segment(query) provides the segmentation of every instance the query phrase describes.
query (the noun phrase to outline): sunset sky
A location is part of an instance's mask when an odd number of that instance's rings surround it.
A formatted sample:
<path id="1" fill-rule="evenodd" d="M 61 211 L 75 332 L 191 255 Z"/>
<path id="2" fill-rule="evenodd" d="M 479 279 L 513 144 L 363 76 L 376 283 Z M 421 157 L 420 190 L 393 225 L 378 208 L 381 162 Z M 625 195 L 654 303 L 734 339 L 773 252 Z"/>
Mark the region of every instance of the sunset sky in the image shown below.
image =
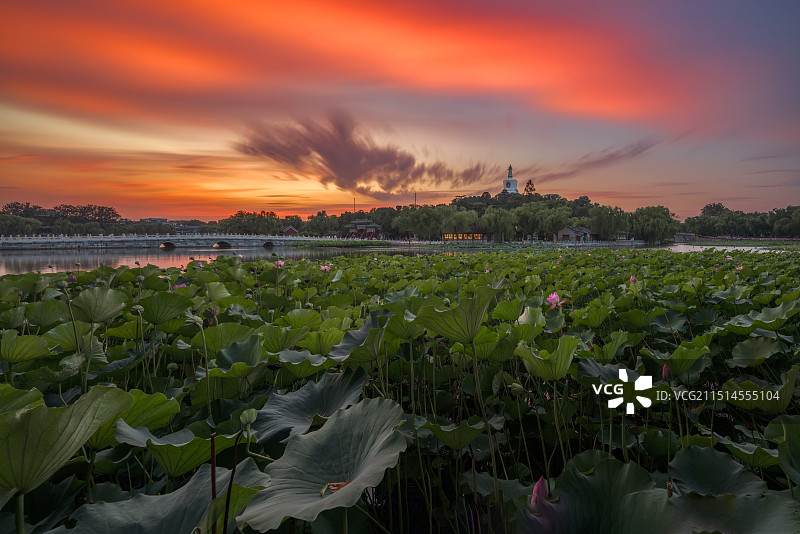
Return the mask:
<path id="1" fill-rule="evenodd" d="M 113 205 L 125 217 L 222 218 L 238 210 L 272 210 L 282 214 L 338 213 L 355 205 L 360 209 L 408 204 L 448 202 L 457 194 L 498 193 L 510 163 L 521 186 L 531 178 L 540 194 L 556 193 L 571 199 L 586 194 L 594 201 L 627 209 L 662 203 L 682 217 L 695 215 L 708 202 L 721 202 L 733 209 L 758 212 L 800 203 L 800 2 L 793 0 L 761 2 L 733 0 L 613 1 L 341 1 L 25 0 L 0 3 L 0 202 L 28 201 L 48 207 L 61 203 Z"/>

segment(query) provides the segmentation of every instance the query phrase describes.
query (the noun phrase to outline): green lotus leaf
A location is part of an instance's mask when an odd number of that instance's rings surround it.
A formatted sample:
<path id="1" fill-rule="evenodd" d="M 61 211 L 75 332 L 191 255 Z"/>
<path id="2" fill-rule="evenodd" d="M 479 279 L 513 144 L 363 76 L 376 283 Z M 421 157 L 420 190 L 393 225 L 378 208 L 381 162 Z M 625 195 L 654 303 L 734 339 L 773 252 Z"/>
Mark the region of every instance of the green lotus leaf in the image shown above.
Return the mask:
<path id="1" fill-rule="evenodd" d="M 50 348 L 57 346 L 61 347 L 62 351 L 69 352 L 77 350 L 77 344 L 75 334 L 76 330 L 79 339 L 89 335 L 90 324 L 79 321 L 75 321 L 74 327 L 72 323 L 65 323 L 58 325 L 46 332 L 43 336 L 47 341 Z"/>
<path id="2" fill-rule="evenodd" d="M 267 466 L 265 472 L 270 478 L 269 483 L 248 505 L 236 521 L 262 532 L 278 527 L 287 516 L 313 522 L 322 511 L 340 507 L 349 507 L 357 503 L 365 489 L 379 485 L 386 470 L 396 464 L 400 454 L 406 447 L 406 439 L 395 429 L 403 421 L 403 411 L 399 405 L 388 399 L 365 399 L 349 409 L 336 412 L 321 429 L 304 435 L 294 435 L 288 442 L 283 456 Z"/>
<path id="3" fill-rule="evenodd" d="M 175 414 L 180 411 L 179 403 L 174 399 L 167 399 L 163 393 L 147 394 L 139 390 L 135 389 L 128 392 L 133 396 L 133 404 L 105 422 L 85 444 L 89 447 L 97 450 L 116 445 L 117 441 L 115 438 L 116 422 L 121 419 L 131 426 L 140 426 L 153 430 L 166 426 Z"/>
<path id="4" fill-rule="evenodd" d="M 12 329 L 16 329 L 24 323 L 25 319 L 25 311 L 28 306 L 23 304 L 9 310 L 6 310 L 0 313 L 0 327 Z"/>
<path id="5" fill-rule="evenodd" d="M 15 492 L 28 493 L 51 477 L 60 467 L 64 465 L 96 430 L 106 421 L 132 404 L 133 396 L 115 387 L 94 386 L 72 405 L 60 408 L 48 408 L 43 405 L 0 414 L 0 490 L 6 490 L 6 495 L 9 499 Z"/>
<path id="6" fill-rule="evenodd" d="M 515 350 L 515 354 L 521 357 L 528 372 L 547 381 L 552 381 L 559 380 L 565 376 L 568 370 L 579 343 L 579 339 L 571 336 L 560 336 L 557 349 L 551 353 L 547 350 L 535 351 L 523 343 L 520 343 Z"/>
<path id="7" fill-rule="evenodd" d="M 0 413 L 12 412 L 28 406 L 34 406 L 42 404 L 42 393 L 36 389 L 26 390 L 16 389 L 8 384 L 0 383 Z"/>
<path id="8" fill-rule="evenodd" d="M 221 279 L 218 274 L 214 272 L 206 270 L 202 270 L 196 272 L 193 276 L 194 280 L 198 283 L 205 284 L 213 282 L 217 282 Z"/>
<path id="9" fill-rule="evenodd" d="M 456 308 L 440 310 L 433 306 L 423 306 L 413 321 L 435 335 L 441 335 L 449 339 L 453 342 L 459 342 L 466 346 L 472 343 L 477 335 L 489 307 L 497 292 L 494 288 L 487 286 L 479 286 L 476 290 L 475 296 L 471 298 L 462 298 Z"/>
<path id="10" fill-rule="evenodd" d="M 654 323 L 655 318 L 664 314 L 663 308 L 658 307 L 646 312 L 640 309 L 633 309 L 619 312 L 618 315 L 628 330 L 635 331 L 641 330 Z"/>
<path id="11" fill-rule="evenodd" d="M 791 403 L 797 376 L 800 366 L 795 365 L 787 372 L 782 374 L 782 385 L 773 385 L 756 378 L 739 377 L 735 379 L 730 379 L 723 384 L 722 389 L 726 394 L 726 401 L 730 404 L 750 410 L 760 409 L 773 414 L 780 414 L 785 412 Z"/>
<path id="12" fill-rule="evenodd" d="M 192 533 L 195 527 L 202 524 L 212 503 L 211 490 L 211 466 L 207 464 L 201 466 L 187 483 L 173 492 L 162 495 L 151 495 L 139 494 L 124 501 L 89 504 L 82 506 L 72 514 L 71 518 L 77 522 L 75 529 L 68 529 L 63 525 L 48 534 L 68 534 L 74 532 L 90 534 L 153 534 Z M 259 489 L 267 484 L 268 478 L 260 471 L 250 457 L 237 464 L 234 480 L 234 493 L 239 495 L 233 505 L 241 507 L 241 498 L 252 492 L 237 492 L 236 487 Z M 216 487 L 219 498 L 223 498 L 227 492 L 231 471 L 222 467 L 217 467 L 216 478 Z M 233 532 L 233 525 L 229 525 L 228 532 Z M 231 513 L 229 521 L 234 517 Z"/>
<path id="13" fill-rule="evenodd" d="M 784 325 L 788 319 L 800 312 L 800 302 L 794 301 L 785 302 L 778 306 L 773 308 L 765 308 L 760 311 L 754 310 L 745 315 L 737 315 L 724 324 L 725 329 L 734 333 L 747 335 L 757 328 L 773 331 L 777 330 Z"/>
<path id="14" fill-rule="evenodd" d="M 192 306 L 192 301 L 188 297 L 174 292 L 161 291 L 143 299 L 138 303 L 143 307 L 142 318 L 150 324 L 157 325 L 182 316 L 185 311 Z"/>
<path id="15" fill-rule="evenodd" d="M 344 332 L 336 328 L 331 328 L 324 331 L 320 330 L 311 332 L 296 344 L 300 347 L 306 349 L 315 354 L 320 354 L 324 356 L 328 355 L 333 347 L 343 339 Z"/>
<path id="16" fill-rule="evenodd" d="M 230 296 L 232 296 L 223 282 L 216 281 L 214 282 L 209 282 L 207 285 L 207 290 L 206 292 L 208 300 L 212 302 L 215 302 Z"/>
<path id="17" fill-rule="evenodd" d="M 377 360 L 381 355 L 381 347 L 385 330 L 385 323 L 382 327 L 380 322 L 385 322 L 388 318 L 386 317 L 390 312 L 384 310 L 371 313 L 358 329 L 349 331 L 345 333 L 340 343 L 333 347 L 327 357 L 341 362 L 347 359 L 349 363 L 363 363 Z"/>
<path id="18" fill-rule="evenodd" d="M 741 460 L 747 465 L 754 468 L 763 467 L 767 467 L 779 464 L 779 451 L 775 449 L 769 449 L 750 443 L 745 443 L 723 442 L 720 440 L 732 454 Z"/>
<path id="19" fill-rule="evenodd" d="M 573 324 L 578 325 L 585 325 L 597 330 L 612 312 L 611 308 L 603 306 L 601 307 L 592 307 L 580 310 L 575 310 L 570 314 L 574 319 Z"/>
<path id="20" fill-rule="evenodd" d="M 646 348 L 642 348 L 640 352 L 652 358 L 657 361 L 659 365 L 667 364 L 674 376 L 680 376 L 685 374 L 696 365 L 698 361 L 710 352 L 708 345 L 698 346 L 692 346 L 683 342 L 681 346 L 677 347 L 668 357 L 659 351 Z"/>
<path id="21" fill-rule="evenodd" d="M 303 351 L 284 350 L 279 353 L 279 360 L 283 365 L 287 369 L 297 378 L 304 378 L 315 374 L 336 365 L 336 361 L 317 354 L 313 354 L 307 350 Z"/>
<path id="22" fill-rule="evenodd" d="M 739 496 L 760 494 L 766 492 L 767 488 L 766 483 L 757 476 L 747 471 L 729 455 L 709 447 L 695 447 L 691 446 L 678 451 L 669 465 L 669 473 L 676 489 L 683 494 L 693 492 L 703 495 L 712 495 L 733 494 Z"/>
<path id="23" fill-rule="evenodd" d="M 455 450 L 459 451 L 463 449 L 478 438 L 484 431 L 486 426 L 483 420 L 476 418 L 472 421 L 463 421 L 459 424 L 452 423 L 445 425 L 435 424 L 427 421 L 420 427 L 430 430 L 442 443 Z M 502 428 L 504 420 L 502 416 L 496 415 L 489 420 L 489 424 L 493 429 L 498 430 Z"/>
<path id="24" fill-rule="evenodd" d="M 617 331 L 611 333 L 611 340 L 602 346 L 600 347 L 595 346 L 594 356 L 598 362 L 602 364 L 609 363 L 616 358 L 616 354 L 619 350 L 627 345 L 629 340 L 627 331 Z"/>
<path id="25" fill-rule="evenodd" d="M 116 327 L 109 328 L 105 331 L 104 336 L 106 338 L 110 338 L 134 340 L 138 339 L 141 335 L 137 321 L 133 320 L 134 321 L 128 321 Z"/>
<path id="26" fill-rule="evenodd" d="M 779 461 L 781 466 L 795 484 L 800 484 L 800 416 L 791 416 L 781 415 L 769 425 L 780 425 L 779 429 L 782 433 L 782 439 L 778 445 L 778 451 Z"/>
<path id="27" fill-rule="evenodd" d="M 156 461 L 170 478 L 177 477 L 190 471 L 211 459 L 211 438 L 207 439 L 195 436 L 190 429 L 184 429 L 177 432 L 160 437 L 154 436 L 147 428 L 142 426 L 134 428 L 129 425 L 120 418 L 116 423 L 115 437 L 118 442 L 140 447 L 146 447 Z M 234 445 L 236 435 L 219 435 L 214 437 L 216 454 Z"/>
<path id="28" fill-rule="evenodd" d="M 206 348 L 208 352 L 209 358 L 216 356 L 219 351 L 237 342 L 242 342 L 248 339 L 255 331 L 250 327 L 234 323 L 225 323 L 205 329 L 204 333 L 198 332 L 192 339 L 190 344 L 202 354 L 203 352 L 203 333 L 205 338 Z"/>
<path id="29" fill-rule="evenodd" d="M 490 315 L 494 319 L 502 321 L 515 321 L 519 318 L 523 311 L 523 307 L 524 303 L 518 299 L 511 300 L 504 300 L 499 302 L 496 307 L 492 310 Z"/>
<path id="30" fill-rule="evenodd" d="M 666 489 L 653 489 L 625 495 L 621 503 L 627 512 L 621 516 L 619 524 L 612 532 L 623 534 L 632 534 L 644 532 L 651 534 L 686 534 L 720 532 L 736 534 L 772 534 L 778 532 L 795 532 L 798 525 L 798 504 L 789 497 L 772 492 L 765 494 L 742 496 L 732 495 L 704 496 L 693 493 L 686 495 L 673 495 L 669 497 Z"/>
<path id="31" fill-rule="evenodd" d="M 229 346 L 220 350 L 217 355 L 216 360 L 217 367 L 223 370 L 229 370 L 235 363 L 244 364 L 250 367 L 254 367 L 264 360 L 264 353 L 258 334 L 253 334 L 244 341 L 233 343 Z"/>
<path id="32" fill-rule="evenodd" d="M 291 310 L 291 311 L 281 318 L 281 321 L 293 329 L 297 329 L 298 330 L 306 327 L 310 329 L 318 329 L 322 321 L 322 319 L 317 311 L 301 308 L 300 309 Z"/>
<path id="33" fill-rule="evenodd" d="M 327 418 L 340 409 L 347 408 L 357 402 L 368 379 L 363 369 L 349 369 L 342 373 L 326 373 L 317 383 L 309 381 L 296 391 L 282 395 L 272 395 L 262 409 L 258 411 L 258 416 L 252 427 L 256 433 L 259 443 L 266 443 L 274 439 L 286 440 L 296 434 L 303 434 L 311 428 L 316 416 Z"/>
<path id="34" fill-rule="evenodd" d="M 781 345 L 778 341 L 761 337 L 747 339 L 738 343 L 732 350 L 732 358 L 726 359 L 726 364 L 731 367 L 750 367 L 759 365 L 772 355 L 782 351 Z"/>
<path id="35" fill-rule="evenodd" d="M 48 301 L 29 303 L 25 308 L 25 316 L 31 324 L 42 326 L 47 326 L 57 322 L 64 318 L 68 317 L 68 310 L 64 301 L 49 300 Z"/>
<path id="36" fill-rule="evenodd" d="M 17 363 L 44 357 L 49 355 L 50 353 L 46 339 L 42 337 L 33 335 L 18 335 L 17 330 L 3 330 L 0 342 L 0 358 L 5 361 L 11 363 Z"/>
<path id="37" fill-rule="evenodd" d="M 308 327 L 296 329 L 271 325 L 257 327 L 256 332 L 262 336 L 264 347 L 269 353 L 276 354 L 286 349 L 293 349 L 299 341 L 305 337 L 309 331 Z"/>
<path id="38" fill-rule="evenodd" d="M 96 287 L 83 290 L 77 297 L 72 300 L 72 309 L 76 320 L 92 323 L 103 323 L 112 321 L 125 308 L 127 296 L 123 292 L 105 287 Z"/>

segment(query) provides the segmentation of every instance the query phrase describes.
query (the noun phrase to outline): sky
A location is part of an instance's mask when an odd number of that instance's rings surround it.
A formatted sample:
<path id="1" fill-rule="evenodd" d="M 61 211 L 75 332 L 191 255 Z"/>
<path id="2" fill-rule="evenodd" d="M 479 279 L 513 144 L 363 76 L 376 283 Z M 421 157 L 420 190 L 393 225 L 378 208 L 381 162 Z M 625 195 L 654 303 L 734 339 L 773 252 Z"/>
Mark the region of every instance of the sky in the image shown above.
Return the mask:
<path id="1" fill-rule="evenodd" d="M 449 203 L 453 196 L 500 192 L 510 164 L 521 190 L 530 179 L 540 194 L 556 193 L 570 199 L 587 194 L 593 201 L 631 211 L 640 206 L 664 205 L 681 218 L 697 215 L 703 206 L 714 201 L 742 211 L 768 211 L 800 202 L 800 2 L 725 0 L 638 1 L 406 0 L 400 2 L 297 0 L 290 1 L 29 0 L 0 3 L 0 202 L 30 202 L 48 207 L 63 203 L 112 205 L 127 218 L 153 217 L 219 219 L 241 210 L 303 215 L 397 205 Z"/>

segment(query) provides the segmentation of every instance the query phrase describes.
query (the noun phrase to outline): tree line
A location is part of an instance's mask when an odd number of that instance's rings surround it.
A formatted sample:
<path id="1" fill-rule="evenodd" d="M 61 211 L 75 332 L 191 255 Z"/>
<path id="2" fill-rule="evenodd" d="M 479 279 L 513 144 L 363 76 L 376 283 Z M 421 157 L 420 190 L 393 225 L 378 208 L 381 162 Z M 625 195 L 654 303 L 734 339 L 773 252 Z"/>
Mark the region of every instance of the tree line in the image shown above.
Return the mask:
<path id="1" fill-rule="evenodd" d="M 241 210 L 226 218 L 208 223 L 197 220 L 187 222 L 193 233 L 281 234 L 289 225 L 302 235 L 346 237 L 349 224 L 358 219 L 368 219 L 378 224 L 385 239 L 414 238 L 438 241 L 442 233 L 493 232 L 495 241 L 530 240 L 553 240 L 566 225 L 588 228 L 601 239 L 634 238 L 653 243 L 661 242 L 679 231 L 713 237 L 800 237 L 800 206 L 790 206 L 765 213 L 734 211 L 719 203 L 707 204 L 698 216 L 688 218 L 682 224 L 665 206 L 646 206 L 628 213 L 620 208 L 594 203 L 585 195 L 572 200 L 553 194 L 541 195 L 527 187 L 524 194 L 501 193 L 492 197 L 488 192 L 477 196 L 458 197 L 448 204 L 383 207 L 330 215 L 324 210 L 304 218 L 298 215 L 281 217 L 272 211 L 252 212 Z M 44 233 L 71 235 L 77 234 L 176 233 L 179 228 L 172 224 L 124 221 L 115 208 L 93 205 L 77 206 L 64 204 L 47 209 L 29 203 L 11 202 L 0 208 L 0 235 Z"/>

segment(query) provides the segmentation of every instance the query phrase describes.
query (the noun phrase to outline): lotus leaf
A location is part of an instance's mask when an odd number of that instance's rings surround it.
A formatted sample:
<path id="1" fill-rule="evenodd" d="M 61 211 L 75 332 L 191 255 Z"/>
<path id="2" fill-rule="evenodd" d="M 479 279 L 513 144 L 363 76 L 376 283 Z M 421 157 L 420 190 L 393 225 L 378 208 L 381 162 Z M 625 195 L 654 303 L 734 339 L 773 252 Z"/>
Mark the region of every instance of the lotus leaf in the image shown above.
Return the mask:
<path id="1" fill-rule="evenodd" d="M 331 417 L 321 429 L 304 435 L 294 435 L 288 442 L 283 456 L 267 466 L 265 473 L 270 477 L 269 483 L 248 505 L 236 521 L 262 532 L 278 527 L 287 516 L 313 522 L 322 511 L 340 507 L 350 507 L 358 501 L 366 488 L 377 486 L 383 478 L 385 470 L 397 464 L 399 454 L 406 449 L 406 441 L 396 428 L 403 421 L 403 411 L 399 405 L 387 399 L 365 399 L 347 410 L 339 411 Z"/>
<path id="2" fill-rule="evenodd" d="M 81 321 L 89 323 L 104 323 L 112 321 L 125 308 L 127 296 L 123 292 L 105 287 L 95 287 L 83 290 L 79 295 L 72 300 L 72 308 L 75 319 Z"/>
<path id="3" fill-rule="evenodd" d="M 355 370 L 349 369 L 343 373 L 327 373 L 317 382 L 307 382 L 299 390 L 282 395 L 272 395 L 262 409 L 258 411 L 258 416 L 252 427 L 256 432 L 259 443 L 266 443 L 272 439 L 281 438 L 284 442 L 294 435 L 306 433 L 311 426 L 316 416 L 327 418 L 340 409 L 346 408 L 357 402 L 368 379 L 366 373 L 361 369 Z"/>
<path id="4" fill-rule="evenodd" d="M 17 363 L 44 357 L 50 355 L 46 339 L 42 337 L 33 335 L 27 335 L 19 336 L 16 330 L 3 330 L 0 342 L 0 357 L 5 361 L 11 363 Z"/>
<path id="5" fill-rule="evenodd" d="M 48 408 L 43 405 L 0 414 L 0 489 L 6 491 L 6 498 L 10 498 L 14 492 L 28 493 L 44 482 L 66 463 L 85 442 L 104 422 L 132 404 L 133 396 L 115 387 L 94 386 L 72 405 L 61 408 Z"/>
<path id="6" fill-rule="evenodd" d="M 75 532 L 105 534 L 112 532 L 119 534 L 163 534 L 188 533 L 203 523 L 212 501 L 211 496 L 211 465 L 205 464 L 199 469 L 186 484 L 177 490 L 163 495 L 150 495 L 140 494 L 121 502 L 90 504 L 82 506 L 71 516 L 77 523 Z M 259 471 L 252 459 L 247 458 L 237 466 L 234 482 L 234 486 L 258 489 L 267 484 L 268 478 Z M 222 496 L 227 490 L 230 477 L 230 470 L 218 466 L 216 484 L 218 494 Z M 74 530 L 61 526 L 49 534 L 68 534 Z M 241 507 L 241 502 L 237 499 L 237 504 Z"/>

